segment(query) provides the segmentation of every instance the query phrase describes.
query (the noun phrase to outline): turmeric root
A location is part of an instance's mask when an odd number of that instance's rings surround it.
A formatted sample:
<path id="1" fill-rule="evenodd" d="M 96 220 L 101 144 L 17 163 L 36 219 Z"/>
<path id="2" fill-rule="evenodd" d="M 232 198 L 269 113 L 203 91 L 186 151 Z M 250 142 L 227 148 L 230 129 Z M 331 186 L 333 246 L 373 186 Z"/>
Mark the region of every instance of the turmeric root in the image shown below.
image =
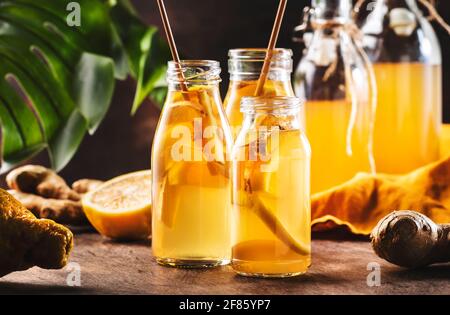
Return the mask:
<path id="1" fill-rule="evenodd" d="M 412 211 L 395 211 L 382 219 L 373 230 L 371 234 L 371 239 L 373 248 L 378 256 L 394 264 L 409 268 L 416 268 L 426 266 L 435 263 L 450 262 L 450 224 L 437 225 L 431 219 L 419 213 Z"/>
<path id="2" fill-rule="evenodd" d="M 73 235 L 70 230 L 58 224 L 51 220 L 43 219 L 38 219 L 17 200 L 4 190 L 0 189 L 0 277 L 1 277 L 11 272 L 25 270 L 34 266 L 49 269 L 58 269 L 64 267 L 67 263 L 69 255 L 73 245 Z"/>
<path id="3" fill-rule="evenodd" d="M 72 185 L 72 189 L 76 192 L 81 195 L 93 190 L 100 186 L 103 182 L 103 181 L 92 179 L 82 179 L 75 181 Z"/>
<path id="4" fill-rule="evenodd" d="M 77 201 L 46 198 L 36 195 L 21 192 L 14 190 L 9 190 L 8 192 L 24 205 L 29 210 L 38 218 L 45 219 L 51 219 L 61 224 L 74 225 L 83 225 L 87 223 L 87 219 L 82 208 L 81 202 Z"/>
<path id="5" fill-rule="evenodd" d="M 328 229 L 340 225 L 347 226 L 353 233 L 368 235 L 377 223 L 381 219 L 395 209 L 411 209 L 423 213 L 437 223 L 450 223 L 450 157 L 439 161 L 425 166 L 405 175 L 398 176 L 392 175 L 360 173 L 351 180 L 339 186 L 312 196 L 312 222 L 314 231 Z"/>
<path id="6" fill-rule="evenodd" d="M 6 180 L 8 186 L 12 189 L 41 196 L 46 198 L 63 199 L 67 199 L 75 201 L 79 201 L 81 199 L 79 194 L 70 188 L 64 180 L 55 172 L 42 166 L 34 165 L 25 165 L 12 171 L 7 175 Z"/>

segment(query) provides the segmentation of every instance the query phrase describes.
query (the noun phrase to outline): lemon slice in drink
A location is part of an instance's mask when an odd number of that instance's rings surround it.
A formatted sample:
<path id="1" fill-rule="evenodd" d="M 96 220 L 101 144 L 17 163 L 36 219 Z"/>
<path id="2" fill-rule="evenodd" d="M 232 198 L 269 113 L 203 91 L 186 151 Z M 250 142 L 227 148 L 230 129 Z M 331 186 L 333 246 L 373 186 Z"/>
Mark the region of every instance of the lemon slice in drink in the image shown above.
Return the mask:
<path id="1" fill-rule="evenodd" d="M 88 193 L 83 197 L 82 202 L 84 211 L 89 221 L 100 234 L 107 237 L 115 239 L 127 240 L 144 239 L 149 237 L 151 232 L 151 171 L 140 171 L 117 177 L 101 185 L 95 190 Z"/>

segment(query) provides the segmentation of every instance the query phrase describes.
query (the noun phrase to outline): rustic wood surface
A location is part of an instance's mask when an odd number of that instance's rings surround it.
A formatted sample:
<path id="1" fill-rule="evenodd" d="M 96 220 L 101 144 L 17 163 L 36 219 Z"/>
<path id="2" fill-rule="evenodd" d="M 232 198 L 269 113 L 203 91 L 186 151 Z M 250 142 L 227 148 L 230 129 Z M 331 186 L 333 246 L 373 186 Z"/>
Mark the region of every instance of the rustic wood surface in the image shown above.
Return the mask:
<path id="1" fill-rule="evenodd" d="M 206 270 L 183 270 L 158 266 L 151 256 L 150 244 L 142 243 L 116 243 L 105 239 L 94 233 L 85 233 L 76 235 L 75 246 L 71 256 L 71 262 L 79 264 L 81 271 L 81 287 L 70 287 L 65 283 L 70 270 L 44 270 L 37 268 L 11 274 L 0 279 L 0 294 L 26 294 L 31 293 L 54 294 L 285 294 L 450 294 L 450 264 L 437 265 L 422 270 L 408 271 L 392 265 L 376 257 L 367 241 L 314 239 L 313 244 L 313 265 L 306 275 L 288 279 L 262 279 L 246 278 L 235 275 L 229 266 Z M 379 263 L 381 270 L 381 286 L 369 287 L 366 280 L 369 273 L 367 267 L 370 262 Z"/>

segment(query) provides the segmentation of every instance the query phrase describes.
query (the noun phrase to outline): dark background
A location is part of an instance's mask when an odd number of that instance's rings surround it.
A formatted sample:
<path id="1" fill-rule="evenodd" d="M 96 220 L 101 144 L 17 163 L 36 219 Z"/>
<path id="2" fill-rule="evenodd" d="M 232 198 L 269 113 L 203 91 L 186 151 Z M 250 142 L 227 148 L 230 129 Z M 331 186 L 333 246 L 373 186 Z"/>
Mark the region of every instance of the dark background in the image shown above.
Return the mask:
<path id="1" fill-rule="evenodd" d="M 179 51 L 184 59 L 215 59 L 221 62 L 223 73 L 222 91 L 224 92 L 228 84 L 226 66 L 228 49 L 243 47 L 263 47 L 267 44 L 278 2 L 274 0 L 165 0 L 166 5 Z M 70 181 L 85 177 L 92 177 L 106 179 L 123 173 L 150 167 L 150 148 L 160 111 L 149 101 L 145 103 L 134 117 L 129 116 L 135 85 L 132 80 L 118 83 L 115 96 L 110 110 L 101 126 L 95 135 L 86 137 L 79 151 L 69 165 L 63 170 L 62 175 Z M 278 43 L 278 47 L 293 48 L 296 65 L 301 55 L 301 47 L 291 41 L 293 27 L 299 24 L 303 7 L 311 1 L 299 0 L 290 0 Z M 434 25 L 440 41 L 443 60 L 444 120 L 450 123 L 450 38 L 441 27 Z M 155 0 L 137 0 L 133 2 L 144 20 L 150 24 L 161 26 L 159 14 Z M 450 21 L 450 0 L 439 0 L 437 9 L 446 21 Z M 45 163 L 46 159 L 42 154 L 35 162 Z"/>

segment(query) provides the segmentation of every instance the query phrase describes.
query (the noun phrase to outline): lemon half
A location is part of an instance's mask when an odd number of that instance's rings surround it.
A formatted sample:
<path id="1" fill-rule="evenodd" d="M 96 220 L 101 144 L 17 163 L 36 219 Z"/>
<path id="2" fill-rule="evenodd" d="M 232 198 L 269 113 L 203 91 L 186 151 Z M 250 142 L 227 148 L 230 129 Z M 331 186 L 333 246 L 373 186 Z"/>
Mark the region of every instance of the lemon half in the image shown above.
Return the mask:
<path id="1" fill-rule="evenodd" d="M 82 200 L 83 209 L 89 221 L 100 234 L 107 237 L 115 239 L 127 240 L 144 239 L 149 237 L 151 233 L 151 171 L 148 170 L 131 173 L 117 177 L 106 182 L 84 196 Z"/>

